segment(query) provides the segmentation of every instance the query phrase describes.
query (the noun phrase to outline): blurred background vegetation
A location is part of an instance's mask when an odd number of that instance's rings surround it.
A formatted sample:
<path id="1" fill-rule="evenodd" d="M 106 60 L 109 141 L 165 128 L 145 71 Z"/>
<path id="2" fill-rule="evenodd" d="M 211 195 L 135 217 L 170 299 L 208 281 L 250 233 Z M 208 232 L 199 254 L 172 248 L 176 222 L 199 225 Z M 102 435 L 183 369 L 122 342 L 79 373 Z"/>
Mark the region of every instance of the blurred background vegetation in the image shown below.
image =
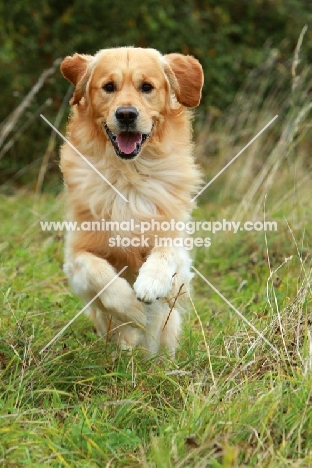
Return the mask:
<path id="1" fill-rule="evenodd" d="M 69 109 L 68 102 L 72 90 L 60 74 L 57 60 L 75 52 L 92 54 L 102 48 L 126 45 L 157 48 L 164 53 L 176 51 L 196 56 L 202 64 L 205 72 L 205 84 L 202 104 L 198 110 L 197 131 L 203 144 L 203 135 L 209 131 L 211 121 L 227 114 L 239 91 L 248 76 L 251 83 L 258 78 L 266 83 L 260 94 L 263 101 L 277 82 L 292 82 L 291 69 L 294 51 L 302 28 L 312 23 L 311 0 L 164 0 L 126 1 L 71 0 L 64 2 L 53 0 L 15 0 L 11 2 L 0 0 L 0 64 L 1 68 L 0 145 L 0 183 L 30 184 L 48 190 L 61 186 L 58 168 L 58 157 L 59 137 L 53 136 L 49 127 L 39 116 L 41 112 L 63 132 Z M 312 29 L 308 28 L 304 38 L 304 45 L 300 52 L 300 63 L 310 63 L 312 56 Z M 258 95 L 259 87 L 248 86 L 246 91 Z M 26 96 L 32 89 L 32 96 Z"/>

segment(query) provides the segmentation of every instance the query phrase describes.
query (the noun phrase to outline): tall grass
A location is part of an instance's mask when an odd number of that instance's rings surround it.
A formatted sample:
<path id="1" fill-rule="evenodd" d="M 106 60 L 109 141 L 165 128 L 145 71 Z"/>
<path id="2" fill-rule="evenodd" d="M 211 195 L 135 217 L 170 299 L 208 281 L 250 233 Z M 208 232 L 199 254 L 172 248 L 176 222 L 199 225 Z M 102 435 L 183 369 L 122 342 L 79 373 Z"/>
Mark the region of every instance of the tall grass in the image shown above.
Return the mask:
<path id="1" fill-rule="evenodd" d="M 235 214 L 235 219 L 239 220 L 252 214 L 252 220 L 262 216 L 264 199 L 267 194 L 273 195 L 277 193 L 276 208 L 280 205 L 282 191 L 282 200 L 286 199 L 302 187 L 306 188 L 310 177 L 310 163 L 309 156 L 311 145 L 312 65 L 300 62 L 300 48 L 306 28 L 304 28 L 293 58 L 284 65 L 277 50 L 273 50 L 265 63 L 251 72 L 229 109 L 219 119 L 213 119 L 208 128 L 204 127 L 200 134 L 197 148 L 198 156 L 205 168 L 208 176 L 219 170 L 234 157 L 236 153 L 264 127 L 273 116 L 278 115 L 278 119 L 243 153 L 224 177 L 220 178 L 218 186 L 218 200 L 221 202 L 231 197 L 239 202 Z"/>

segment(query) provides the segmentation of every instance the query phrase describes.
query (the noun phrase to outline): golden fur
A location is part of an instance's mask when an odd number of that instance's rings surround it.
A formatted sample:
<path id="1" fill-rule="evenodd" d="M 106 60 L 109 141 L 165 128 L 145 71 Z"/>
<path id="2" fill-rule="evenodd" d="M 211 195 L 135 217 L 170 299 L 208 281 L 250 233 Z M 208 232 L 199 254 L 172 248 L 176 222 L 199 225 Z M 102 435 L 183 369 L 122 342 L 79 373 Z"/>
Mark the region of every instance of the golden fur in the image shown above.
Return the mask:
<path id="1" fill-rule="evenodd" d="M 202 68 L 195 58 L 178 54 L 162 55 L 154 49 L 126 47 L 102 50 L 94 56 L 76 54 L 63 60 L 61 70 L 64 76 L 76 86 L 71 102 L 72 110 L 67 129 L 67 137 L 79 152 L 126 198 L 127 202 L 65 142 L 61 150 L 61 169 L 65 179 L 68 219 L 82 223 L 86 221 L 126 221 L 135 220 L 135 224 L 146 221 L 188 221 L 193 207 L 191 199 L 200 186 L 200 173 L 193 159 L 192 131 L 191 126 L 192 114 L 188 108 L 199 105 L 203 80 Z M 149 247 L 144 246 L 123 248 L 109 246 L 109 238 L 117 236 L 132 238 L 139 232 L 91 231 L 76 230 L 67 233 L 64 268 L 74 291 L 86 301 L 90 301 L 125 266 L 129 267 L 91 304 L 89 312 L 99 333 L 113 337 L 123 349 L 140 344 L 152 354 L 158 351 L 160 345 L 165 346 L 174 355 L 180 327 L 180 300 L 175 300 L 178 293 L 183 296 L 191 279 L 189 253 L 182 247 L 154 247 L 155 232 L 144 233 L 149 239 Z M 136 131 L 150 136 L 143 144 L 138 155 L 132 159 L 122 159 L 117 155 L 108 135 L 104 129 L 105 124 L 116 136 L 120 133 L 119 122 L 116 118 L 116 110 L 129 107 L 137 109 Z M 183 233 L 173 230 L 156 234 L 160 236 L 182 237 Z M 151 91 L 142 91 L 145 81 L 153 86 Z M 113 84 L 113 91 L 105 92 L 106 83 Z"/>

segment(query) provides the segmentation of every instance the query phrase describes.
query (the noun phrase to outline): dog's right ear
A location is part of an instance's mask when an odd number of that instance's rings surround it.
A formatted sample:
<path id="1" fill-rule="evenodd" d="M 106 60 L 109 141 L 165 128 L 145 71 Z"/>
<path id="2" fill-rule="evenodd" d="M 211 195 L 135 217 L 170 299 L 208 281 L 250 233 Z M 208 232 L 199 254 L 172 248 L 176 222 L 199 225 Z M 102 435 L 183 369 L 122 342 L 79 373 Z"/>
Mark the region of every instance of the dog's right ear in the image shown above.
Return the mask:
<path id="1" fill-rule="evenodd" d="M 74 105 L 80 102 L 85 92 L 86 86 L 91 73 L 91 69 L 90 65 L 94 57 L 90 55 L 78 54 L 77 53 L 72 56 L 67 56 L 62 62 L 60 66 L 61 71 L 64 77 L 69 81 L 75 86 L 75 90 L 73 96 L 70 101 L 70 105 Z"/>

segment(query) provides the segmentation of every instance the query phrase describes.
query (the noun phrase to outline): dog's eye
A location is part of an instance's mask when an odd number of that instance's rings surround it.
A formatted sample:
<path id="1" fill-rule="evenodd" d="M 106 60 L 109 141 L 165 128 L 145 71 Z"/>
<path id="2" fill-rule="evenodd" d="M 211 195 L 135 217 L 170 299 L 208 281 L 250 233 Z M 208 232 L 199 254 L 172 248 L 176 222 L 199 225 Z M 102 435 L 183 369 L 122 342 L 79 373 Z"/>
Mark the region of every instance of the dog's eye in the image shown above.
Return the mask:
<path id="1" fill-rule="evenodd" d="M 116 90 L 115 85 L 113 82 L 109 82 L 107 83 L 103 86 L 103 90 L 108 93 L 112 93 Z"/>
<path id="2" fill-rule="evenodd" d="M 149 93 L 155 88 L 149 83 L 146 82 L 142 83 L 141 87 L 141 91 L 145 93 Z"/>

